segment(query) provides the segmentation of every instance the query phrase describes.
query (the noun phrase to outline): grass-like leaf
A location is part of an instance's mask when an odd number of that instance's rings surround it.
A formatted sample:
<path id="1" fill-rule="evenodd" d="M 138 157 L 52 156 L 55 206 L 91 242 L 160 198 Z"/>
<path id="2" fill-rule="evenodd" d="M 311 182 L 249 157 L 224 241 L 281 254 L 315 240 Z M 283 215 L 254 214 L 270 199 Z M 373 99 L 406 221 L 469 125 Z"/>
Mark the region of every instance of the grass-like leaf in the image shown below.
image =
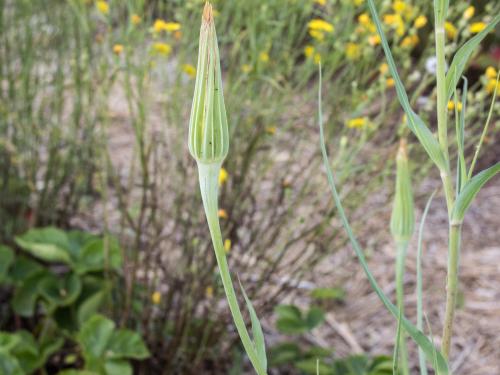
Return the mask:
<path id="1" fill-rule="evenodd" d="M 329 185 L 342 222 L 354 250 L 371 286 L 381 301 L 391 314 L 397 319 L 399 315 L 399 310 L 388 298 L 381 289 L 370 270 L 367 263 L 363 252 L 352 230 L 344 210 L 338 193 L 335 184 L 326 149 L 322 119 L 322 110 L 321 95 L 322 83 L 321 68 L 320 66 L 319 79 L 318 110 L 318 118 L 320 133 L 320 145 Z M 438 374 L 443 375 L 448 374 L 448 365 L 444 358 L 425 335 L 419 330 L 408 320 L 403 315 L 400 320 L 403 327 L 417 344 L 429 358 L 437 358 L 436 370 Z"/>
<path id="2" fill-rule="evenodd" d="M 458 153 L 457 162 L 457 172 L 456 183 L 457 195 L 461 191 L 468 179 L 467 174 L 467 169 L 465 160 L 464 147 L 464 138 L 465 118 L 467 95 L 468 87 L 468 83 L 467 79 L 463 76 L 464 82 L 462 92 L 462 108 L 460 112 L 458 109 L 456 94 L 456 89 L 455 92 L 455 107 L 456 129 L 457 153 Z"/>

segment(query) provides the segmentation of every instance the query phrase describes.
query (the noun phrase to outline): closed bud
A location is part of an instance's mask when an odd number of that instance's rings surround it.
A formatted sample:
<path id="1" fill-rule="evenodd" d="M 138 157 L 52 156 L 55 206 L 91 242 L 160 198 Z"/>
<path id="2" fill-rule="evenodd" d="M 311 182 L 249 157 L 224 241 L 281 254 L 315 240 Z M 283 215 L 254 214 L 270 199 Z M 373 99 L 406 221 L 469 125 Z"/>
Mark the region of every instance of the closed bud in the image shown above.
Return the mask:
<path id="1" fill-rule="evenodd" d="M 200 33 L 199 50 L 196 81 L 189 125 L 189 151 L 198 163 L 209 164 L 221 164 L 228 152 L 229 144 L 229 139 L 227 119 L 223 95 L 219 52 L 212 8 L 211 4 L 207 2 L 204 8 Z"/>
<path id="2" fill-rule="evenodd" d="M 407 152 L 407 145 L 405 139 L 401 139 L 399 148 L 396 159 L 396 177 L 395 194 L 390 225 L 391 232 L 396 242 L 406 242 L 410 240 L 414 230 L 414 206 Z"/>

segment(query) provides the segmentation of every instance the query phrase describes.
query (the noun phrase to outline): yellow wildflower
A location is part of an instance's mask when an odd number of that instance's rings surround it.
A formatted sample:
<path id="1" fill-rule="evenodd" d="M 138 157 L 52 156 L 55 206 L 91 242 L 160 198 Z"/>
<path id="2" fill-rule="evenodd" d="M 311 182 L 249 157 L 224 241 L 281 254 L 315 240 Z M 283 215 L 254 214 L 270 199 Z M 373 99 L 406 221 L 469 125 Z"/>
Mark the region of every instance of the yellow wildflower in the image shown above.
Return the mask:
<path id="1" fill-rule="evenodd" d="M 182 67 L 183 72 L 187 74 L 190 78 L 194 78 L 196 75 L 196 69 L 193 65 L 189 64 L 183 64 Z"/>
<path id="2" fill-rule="evenodd" d="M 158 291 L 154 291 L 156 292 L 152 293 L 151 298 L 152 302 L 157 305 L 160 304 L 161 300 L 161 293 Z"/>
<path id="3" fill-rule="evenodd" d="M 214 294 L 213 288 L 212 286 L 208 286 L 207 288 L 206 286 L 205 293 L 206 297 L 209 299 L 213 298 L 213 294 Z"/>
<path id="4" fill-rule="evenodd" d="M 104 14 L 105 15 L 109 14 L 109 4 L 105 1 L 97 1 L 96 3 L 96 7 L 100 13 Z"/>
<path id="5" fill-rule="evenodd" d="M 386 73 L 387 73 L 388 69 L 388 64 L 384 62 L 385 63 L 382 63 L 379 67 L 379 71 L 381 75 L 382 73 L 382 75 Z"/>
<path id="6" fill-rule="evenodd" d="M 315 64 L 319 64 L 321 61 L 321 55 L 320 53 L 316 53 L 314 56 L 314 62 Z"/>
<path id="7" fill-rule="evenodd" d="M 161 19 L 157 19 L 154 23 L 153 26 L 153 30 L 158 33 L 162 32 L 163 31 L 172 32 L 177 31 L 181 29 L 181 25 L 179 23 L 175 22 L 167 22 Z"/>
<path id="8" fill-rule="evenodd" d="M 377 34 L 373 35 L 371 35 L 368 37 L 368 41 L 371 46 L 375 46 L 380 44 L 381 43 L 381 39 L 379 35 Z"/>
<path id="9" fill-rule="evenodd" d="M 498 81 L 495 79 L 490 79 L 487 83 L 485 87 L 486 91 L 490 94 L 494 92 L 494 91 L 496 87 L 497 91 L 500 91 L 500 82 L 496 82 Z"/>
<path id="10" fill-rule="evenodd" d="M 226 254 L 230 252 L 231 248 L 231 240 L 229 239 L 225 239 L 224 244 L 224 249 L 226 253 Z"/>
<path id="11" fill-rule="evenodd" d="M 412 36 L 407 36 L 402 40 L 401 45 L 403 47 L 415 47 L 419 42 L 419 37 L 416 35 L 410 35 Z"/>
<path id="12" fill-rule="evenodd" d="M 488 66 L 485 72 L 486 77 L 492 79 L 496 79 L 497 75 L 497 72 L 495 68 L 491 66 Z"/>
<path id="13" fill-rule="evenodd" d="M 133 25 L 137 25 L 141 23 L 141 21 L 142 21 L 140 16 L 136 14 L 133 14 L 131 17 L 131 22 Z"/>
<path id="14" fill-rule="evenodd" d="M 228 215 L 226 210 L 222 209 L 219 209 L 218 212 L 218 217 L 222 219 L 228 219 Z"/>
<path id="15" fill-rule="evenodd" d="M 316 30 L 309 30 L 309 33 L 313 38 L 318 40 L 319 41 L 323 41 L 324 39 L 324 33 L 320 31 Z"/>
<path id="16" fill-rule="evenodd" d="M 464 11 L 463 16 L 466 20 L 472 19 L 471 18 L 474 16 L 475 12 L 475 8 L 474 6 L 470 6 Z"/>
<path id="17" fill-rule="evenodd" d="M 414 24 L 415 28 L 419 29 L 423 27 L 427 24 L 428 21 L 426 16 L 425 15 L 421 15 L 415 19 Z"/>
<path id="18" fill-rule="evenodd" d="M 364 117 L 360 117 L 358 118 L 354 118 L 349 120 L 347 124 L 347 127 L 350 128 L 360 128 L 364 127 L 367 123 L 367 119 Z"/>
<path id="19" fill-rule="evenodd" d="M 326 0 L 314 0 L 314 2 L 318 4 L 323 6 L 326 5 Z"/>
<path id="20" fill-rule="evenodd" d="M 168 44 L 160 42 L 158 42 L 153 44 L 153 51 L 157 53 L 162 55 L 167 56 L 171 53 L 172 49 L 172 47 Z"/>
<path id="21" fill-rule="evenodd" d="M 271 135 L 274 135 L 276 132 L 276 127 L 274 126 L 268 126 L 270 127 L 266 127 L 265 131 L 267 131 L 265 132 Z"/>
<path id="22" fill-rule="evenodd" d="M 358 16 L 358 22 L 363 25 L 367 25 L 371 23 L 370 18 L 368 14 L 367 13 L 363 13 Z"/>
<path id="23" fill-rule="evenodd" d="M 314 53 L 314 47 L 310 45 L 307 45 L 304 49 L 304 55 L 308 58 L 310 58 Z"/>
<path id="24" fill-rule="evenodd" d="M 250 73 L 252 69 L 251 65 L 247 64 L 243 64 L 241 70 L 242 68 L 243 73 Z"/>
<path id="25" fill-rule="evenodd" d="M 394 87 L 395 83 L 394 79 L 392 78 L 388 78 L 386 81 L 386 85 L 389 89 L 390 88 Z"/>
<path id="26" fill-rule="evenodd" d="M 222 186 L 228 179 L 228 173 L 226 169 L 222 167 L 219 173 L 218 180 L 219 186 Z"/>
<path id="27" fill-rule="evenodd" d="M 457 33 L 457 28 L 450 22 L 445 22 L 445 26 L 444 26 L 446 34 L 450 39 L 454 39 L 456 37 Z"/>
<path id="28" fill-rule="evenodd" d="M 123 52 L 124 46 L 122 44 L 115 44 L 113 47 L 113 53 L 117 54 L 115 55 L 119 55 Z"/>
<path id="29" fill-rule="evenodd" d="M 486 28 L 486 24 L 483 22 L 475 22 L 470 25 L 469 30 L 471 33 L 476 34 L 480 32 Z"/>
<path id="30" fill-rule="evenodd" d="M 266 52 L 261 52 L 259 55 L 260 62 L 261 61 L 265 63 L 267 63 L 269 60 L 269 54 Z"/>
<path id="31" fill-rule="evenodd" d="M 393 10 L 398 13 L 402 13 L 405 11 L 406 7 L 406 6 L 405 2 L 401 1 L 397 0 L 399 1 L 394 1 L 393 5 L 392 6 Z"/>
<path id="32" fill-rule="evenodd" d="M 383 18 L 383 22 L 389 26 L 390 26 L 395 29 L 397 34 L 400 36 L 404 35 L 405 31 L 404 21 L 403 20 L 400 14 L 385 14 Z"/>
<path id="33" fill-rule="evenodd" d="M 359 6 L 363 4 L 365 0 L 354 0 L 354 2 L 355 6 Z"/>
<path id="34" fill-rule="evenodd" d="M 361 53 L 361 50 L 359 44 L 350 42 L 346 44 L 346 54 L 347 58 L 352 59 L 350 60 L 355 59 L 359 57 Z"/>
<path id="35" fill-rule="evenodd" d="M 312 19 L 308 24 L 309 29 L 312 30 L 321 31 L 329 33 L 332 33 L 334 30 L 334 26 L 330 23 L 321 19 Z"/>
<path id="36" fill-rule="evenodd" d="M 447 105 L 448 110 L 454 110 L 455 106 L 455 102 L 450 100 Z M 457 110 L 460 112 L 462 109 L 462 104 L 463 103 L 459 102 L 457 104 Z"/>

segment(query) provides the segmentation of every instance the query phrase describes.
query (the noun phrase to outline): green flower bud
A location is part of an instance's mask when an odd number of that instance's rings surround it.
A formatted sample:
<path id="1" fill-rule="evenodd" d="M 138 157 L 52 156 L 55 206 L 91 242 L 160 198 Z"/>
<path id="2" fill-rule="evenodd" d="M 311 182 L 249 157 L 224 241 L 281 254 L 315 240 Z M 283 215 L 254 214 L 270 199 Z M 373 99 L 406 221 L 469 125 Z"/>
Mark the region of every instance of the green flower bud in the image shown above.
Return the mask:
<path id="1" fill-rule="evenodd" d="M 210 164 L 214 163 L 221 164 L 228 152 L 229 144 L 229 139 L 227 119 L 224 101 L 221 74 L 219 52 L 213 14 L 212 7 L 207 1 L 203 12 L 200 39 L 196 81 L 189 125 L 189 151 L 198 163 Z"/>
<path id="2" fill-rule="evenodd" d="M 393 205 L 391 220 L 390 224 L 391 232 L 396 242 L 402 242 L 409 241 L 414 231 L 414 205 L 408 161 L 406 139 L 401 139 L 396 161 L 397 168 L 396 177 L 395 195 Z"/>

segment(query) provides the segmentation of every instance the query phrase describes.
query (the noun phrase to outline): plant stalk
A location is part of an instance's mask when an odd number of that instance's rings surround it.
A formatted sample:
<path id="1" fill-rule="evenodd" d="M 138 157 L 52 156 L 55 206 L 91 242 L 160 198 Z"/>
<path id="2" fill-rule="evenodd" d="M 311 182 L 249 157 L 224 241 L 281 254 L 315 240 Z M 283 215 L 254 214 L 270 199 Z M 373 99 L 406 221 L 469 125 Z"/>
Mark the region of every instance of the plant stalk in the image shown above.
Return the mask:
<path id="1" fill-rule="evenodd" d="M 459 259 L 461 236 L 461 223 L 450 225 L 449 238 L 448 270 L 446 291 L 447 295 L 445 318 L 442 339 L 442 353 L 446 360 L 449 358 L 451 344 L 452 330 L 458 287 L 458 279 Z"/>
<path id="2" fill-rule="evenodd" d="M 254 368 L 258 375 L 267 375 L 260 362 L 254 345 L 249 335 L 240 309 L 231 278 L 223 243 L 218 216 L 218 178 L 221 166 L 220 163 L 205 164 L 198 162 L 200 188 L 205 212 L 214 248 L 215 254 L 228 304 L 235 324 L 245 350 Z"/>
<path id="3" fill-rule="evenodd" d="M 396 291 L 397 305 L 401 316 L 404 316 L 404 285 L 405 263 L 408 245 L 408 241 L 398 241 L 397 244 L 396 269 Z M 399 359 L 401 374 L 404 375 L 409 375 L 408 352 L 406 342 L 406 331 L 403 329 L 399 336 Z"/>

